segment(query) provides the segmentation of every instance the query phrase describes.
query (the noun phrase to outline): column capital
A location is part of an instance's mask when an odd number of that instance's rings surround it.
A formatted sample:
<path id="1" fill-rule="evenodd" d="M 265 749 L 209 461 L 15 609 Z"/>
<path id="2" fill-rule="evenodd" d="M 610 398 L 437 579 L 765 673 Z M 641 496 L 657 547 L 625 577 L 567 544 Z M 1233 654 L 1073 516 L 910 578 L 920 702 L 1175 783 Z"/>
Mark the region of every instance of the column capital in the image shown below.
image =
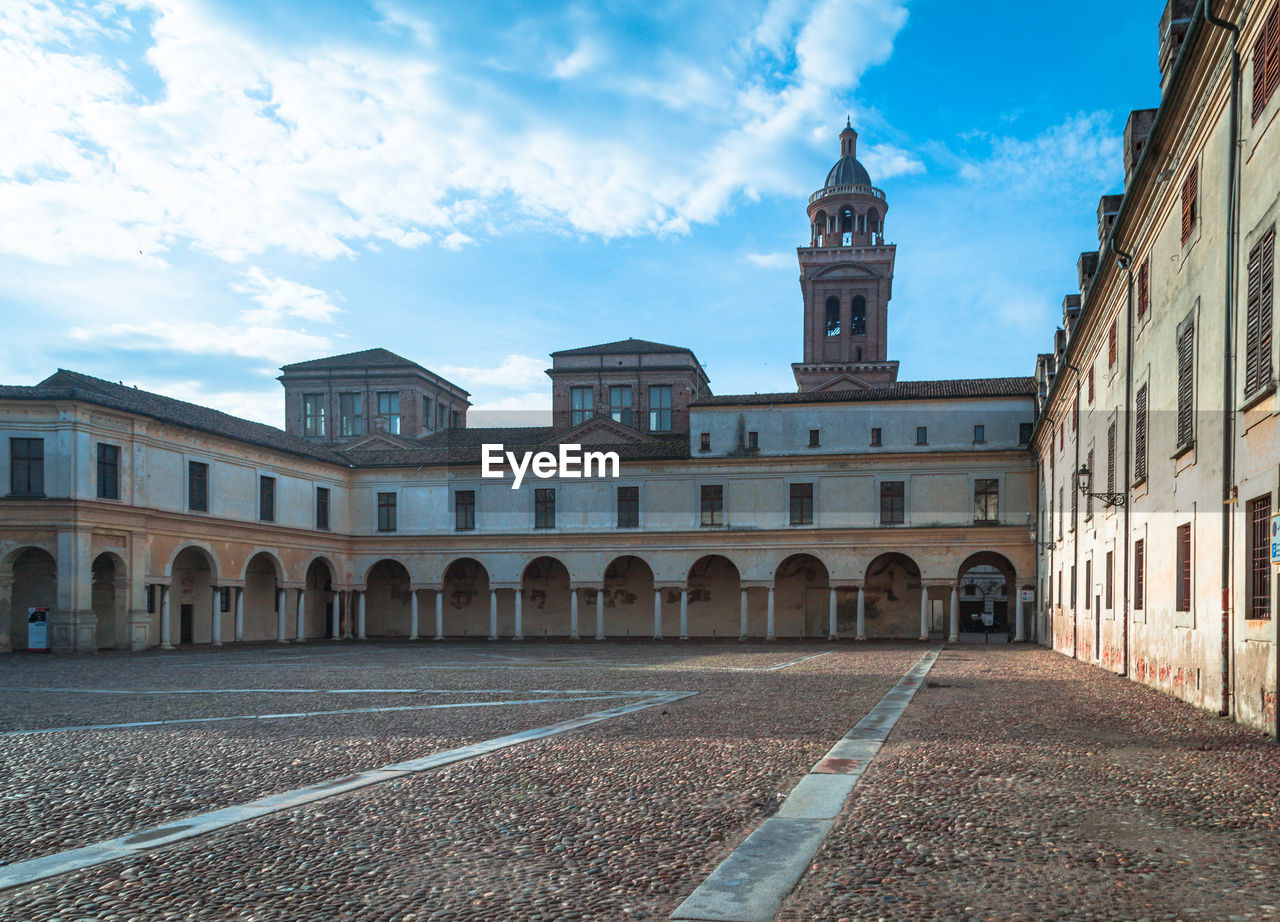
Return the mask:
<path id="1" fill-rule="evenodd" d="M 865 588 L 865 580 L 840 580 L 838 581 L 833 581 L 829 583 L 830 588 L 838 590 L 842 589 L 859 590 Z"/>
<path id="2" fill-rule="evenodd" d="M 442 591 L 442 583 L 421 582 L 423 583 L 411 583 L 411 591 L 431 591 L 438 592 Z"/>

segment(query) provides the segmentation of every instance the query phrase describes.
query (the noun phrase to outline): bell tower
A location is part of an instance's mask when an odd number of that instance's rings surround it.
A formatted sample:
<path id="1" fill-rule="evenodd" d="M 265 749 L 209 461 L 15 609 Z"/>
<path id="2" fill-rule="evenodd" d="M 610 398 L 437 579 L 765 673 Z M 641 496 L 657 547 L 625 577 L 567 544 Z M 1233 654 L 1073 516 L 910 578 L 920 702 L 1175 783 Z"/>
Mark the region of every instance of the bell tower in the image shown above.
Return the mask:
<path id="1" fill-rule="evenodd" d="M 803 362 L 792 364 L 799 391 L 836 390 L 882 387 L 896 382 L 899 363 L 887 360 L 887 307 L 890 299 L 896 246 L 885 243 L 884 226 L 887 204 L 884 192 L 873 186 L 868 173 L 856 157 L 857 132 L 848 123 L 839 136 L 841 156 L 829 172 L 823 187 L 809 197 L 807 211 L 811 232 L 810 244 L 798 248 L 804 316 Z"/>

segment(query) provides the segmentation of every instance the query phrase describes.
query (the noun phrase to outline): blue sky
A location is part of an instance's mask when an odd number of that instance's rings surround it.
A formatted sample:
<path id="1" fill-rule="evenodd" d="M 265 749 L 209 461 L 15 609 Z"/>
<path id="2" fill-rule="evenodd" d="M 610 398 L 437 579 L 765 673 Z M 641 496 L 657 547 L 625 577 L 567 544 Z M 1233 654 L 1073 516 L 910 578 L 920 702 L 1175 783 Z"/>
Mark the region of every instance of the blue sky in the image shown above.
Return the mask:
<path id="1" fill-rule="evenodd" d="M 948 0 L 781 0 L 675 3 L 146 2 L 36 3 L 0 5 L 0 202 L 1 383 L 32 383 L 63 366 L 281 424 L 279 364 L 382 345 L 451 378 L 472 392 L 479 423 L 549 408 L 548 352 L 633 336 L 690 346 L 706 366 L 716 393 L 794 390 L 789 363 L 800 360 L 801 307 L 794 248 L 807 239 L 805 202 L 835 160 L 846 113 L 859 131 L 859 156 L 888 198 L 887 237 L 899 246 L 888 345 L 905 379 L 1031 374 L 1036 352 L 1047 350 L 1081 250 L 1096 248 L 1096 199 L 1122 186 L 1120 139 L 1128 110 L 1159 103 L 1156 39 L 1162 2 L 1081 2 L 1070 9 L 1022 3 L 964 4 Z"/>

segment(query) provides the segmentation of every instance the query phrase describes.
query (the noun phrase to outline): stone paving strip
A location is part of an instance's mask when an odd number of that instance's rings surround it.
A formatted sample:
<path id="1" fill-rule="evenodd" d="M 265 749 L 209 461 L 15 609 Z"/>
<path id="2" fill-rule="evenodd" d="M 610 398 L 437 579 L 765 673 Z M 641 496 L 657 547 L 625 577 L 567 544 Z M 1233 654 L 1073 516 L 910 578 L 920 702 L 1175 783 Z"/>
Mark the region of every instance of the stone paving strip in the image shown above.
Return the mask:
<path id="1" fill-rule="evenodd" d="M 692 696 L 695 692 L 669 692 L 545 726 L 386 766 L 351 776 L 276 794 L 243 804 L 189 817 L 64 852 L 0 866 L 0 890 L 15 887 L 148 851 L 265 816 L 469 759 L 485 756 L 503 749 L 577 730 L 587 726 Z"/>
<path id="2" fill-rule="evenodd" d="M 937 648 L 926 653 L 843 739 L 836 743 L 786 797 L 775 816 L 767 819 L 744 840 L 679 907 L 669 918 L 694 922 L 768 922 L 773 919 L 817 852 L 855 786 L 924 681 L 940 652 Z"/>

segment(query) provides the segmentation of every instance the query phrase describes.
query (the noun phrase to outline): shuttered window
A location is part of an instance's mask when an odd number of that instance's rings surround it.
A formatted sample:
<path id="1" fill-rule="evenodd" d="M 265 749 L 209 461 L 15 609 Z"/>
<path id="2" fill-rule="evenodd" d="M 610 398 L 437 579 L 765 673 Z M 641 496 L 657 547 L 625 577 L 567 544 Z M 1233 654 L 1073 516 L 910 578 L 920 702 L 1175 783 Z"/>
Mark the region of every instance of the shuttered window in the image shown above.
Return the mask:
<path id="1" fill-rule="evenodd" d="M 1182 185 L 1181 200 L 1182 207 L 1181 216 L 1181 241 L 1184 245 L 1190 237 L 1195 225 L 1198 215 L 1198 163 L 1193 163 L 1189 172 Z"/>
<path id="2" fill-rule="evenodd" d="M 1087 399 L 1089 404 L 1092 405 L 1095 399 L 1095 373 L 1093 364 L 1091 364 L 1087 376 Z"/>
<path id="3" fill-rule="evenodd" d="M 1177 448 L 1181 449 L 1191 445 L 1194 434 L 1193 404 L 1194 364 L 1193 359 L 1194 325 L 1186 322 L 1185 328 L 1179 332 L 1177 343 L 1178 381 L 1177 426 Z"/>
<path id="4" fill-rule="evenodd" d="M 1134 610 L 1143 610 L 1145 598 L 1145 542 L 1142 538 L 1134 543 L 1134 573 L 1133 604 Z"/>
<path id="5" fill-rule="evenodd" d="M 1248 278 L 1246 330 L 1245 398 L 1249 397 L 1270 386 L 1272 379 L 1272 344 L 1275 256 L 1275 230 L 1273 226 L 1251 250 L 1248 259 Z"/>
<path id="6" fill-rule="evenodd" d="M 1192 564 L 1191 524 L 1189 523 L 1177 527 L 1176 550 L 1176 611 L 1191 611 Z"/>
<path id="7" fill-rule="evenodd" d="M 1149 259 L 1144 259 L 1138 270 L 1137 289 L 1138 297 L 1137 316 L 1140 321 L 1149 309 Z"/>
<path id="8" fill-rule="evenodd" d="M 1255 123 L 1280 85 L 1280 2 L 1273 6 L 1254 43 L 1253 52 L 1253 73 L 1251 114 Z"/>
<path id="9" fill-rule="evenodd" d="M 1096 491 L 1096 486 L 1092 483 L 1087 483 L 1091 491 L 1086 497 L 1086 510 L 1085 515 L 1086 519 L 1091 518 L 1093 514 L 1093 497 L 1092 493 Z M 1094 451 L 1092 448 L 1087 455 L 1087 465 L 1092 477 L 1096 478 L 1096 469 L 1094 463 Z"/>
<path id="10" fill-rule="evenodd" d="M 1108 368 L 1114 368 L 1117 362 L 1118 354 L 1117 323 L 1113 320 L 1110 326 L 1108 334 Z"/>
<path id="11" fill-rule="evenodd" d="M 1116 422 L 1112 421 L 1108 428 L 1107 445 L 1107 492 L 1116 493 Z"/>
<path id="12" fill-rule="evenodd" d="M 1148 390 L 1145 383 L 1138 388 L 1135 403 L 1135 429 L 1134 440 L 1135 454 L 1134 463 L 1136 480 L 1141 481 L 1146 479 L 1147 473 L 1147 458 Z"/>
<path id="13" fill-rule="evenodd" d="M 1105 560 L 1106 571 L 1104 577 L 1104 605 L 1107 610 L 1112 610 L 1114 606 L 1113 578 L 1114 574 L 1114 551 L 1106 551 Z"/>
<path id="14" fill-rule="evenodd" d="M 1270 540 L 1271 495 L 1267 494 L 1248 502 L 1248 521 L 1250 533 L 1249 548 L 1249 559 L 1250 573 L 1247 618 L 1257 620 L 1271 619 L 1271 581 Z"/>

